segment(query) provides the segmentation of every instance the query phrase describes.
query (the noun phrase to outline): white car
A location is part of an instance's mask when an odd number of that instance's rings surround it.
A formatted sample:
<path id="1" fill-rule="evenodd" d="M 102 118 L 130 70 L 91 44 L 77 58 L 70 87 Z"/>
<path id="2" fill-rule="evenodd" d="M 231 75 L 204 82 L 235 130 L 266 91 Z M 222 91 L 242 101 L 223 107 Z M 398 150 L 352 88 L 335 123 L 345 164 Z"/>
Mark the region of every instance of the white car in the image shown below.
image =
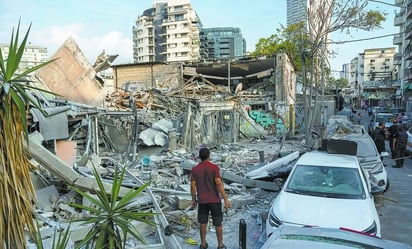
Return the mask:
<path id="1" fill-rule="evenodd" d="M 412 154 L 412 127 L 408 129 L 407 132 L 408 137 L 406 150 L 411 154 Z"/>
<path id="2" fill-rule="evenodd" d="M 281 226 L 279 229 L 268 238 L 260 248 L 263 249 L 289 249 L 293 248 L 306 249 L 321 249 L 325 248 L 329 249 L 360 248 L 370 248 L 376 249 L 380 248 L 391 249 L 412 249 L 412 247 L 406 244 L 390 240 L 383 239 L 353 231 L 342 229 L 337 229 L 314 227 Z"/>
<path id="3" fill-rule="evenodd" d="M 357 157 L 352 155 L 332 154 L 322 151 L 311 151 L 302 155 L 297 161 L 279 193 L 273 201 L 266 222 L 266 232 L 269 237 L 280 225 L 307 226 L 315 226 L 329 228 L 345 228 L 363 232 L 381 237 L 380 221 L 374 203 L 374 198 L 370 191 L 370 184 L 367 177 L 360 166 Z"/>
<path id="4" fill-rule="evenodd" d="M 381 194 L 388 190 L 390 186 L 390 182 L 388 178 L 386 170 L 380 157 L 385 157 L 389 155 L 387 152 L 382 152 L 380 155 L 373 140 L 368 134 L 362 133 L 358 133 L 356 134 L 339 134 L 329 137 L 331 139 L 340 139 L 357 142 L 357 149 L 356 156 L 358 157 L 360 166 L 364 169 L 368 171 L 369 179 L 371 186 L 371 192 L 374 194 Z"/>
<path id="5" fill-rule="evenodd" d="M 373 121 L 374 123 L 373 129 L 375 129 L 379 124 L 379 122 L 384 122 L 386 128 L 388 128 L 393 124 L 393 120 L 397 119 L 396 118 L 393 114 L 389 113 L 376 113 Z"/>

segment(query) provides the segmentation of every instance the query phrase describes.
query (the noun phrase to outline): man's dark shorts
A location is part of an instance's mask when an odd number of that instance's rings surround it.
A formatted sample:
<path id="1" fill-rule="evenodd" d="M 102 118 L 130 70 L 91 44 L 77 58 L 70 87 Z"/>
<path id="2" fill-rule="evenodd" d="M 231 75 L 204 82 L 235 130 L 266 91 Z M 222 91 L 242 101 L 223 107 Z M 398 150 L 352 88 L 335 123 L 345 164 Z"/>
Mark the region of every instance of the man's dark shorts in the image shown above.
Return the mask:
<path id="1" fill-rule="evenodd" d="M 222 224 L 223 218 L 222 207 L 221 203 L 210 203 L 208 204 L 199 204 L 198 207 L 198 221 L 199 223 L 204 224 L 208 222 L 209 216 L 209 211 L 211 215 L 214 227 L 215 226 L 219 226 Z"/>

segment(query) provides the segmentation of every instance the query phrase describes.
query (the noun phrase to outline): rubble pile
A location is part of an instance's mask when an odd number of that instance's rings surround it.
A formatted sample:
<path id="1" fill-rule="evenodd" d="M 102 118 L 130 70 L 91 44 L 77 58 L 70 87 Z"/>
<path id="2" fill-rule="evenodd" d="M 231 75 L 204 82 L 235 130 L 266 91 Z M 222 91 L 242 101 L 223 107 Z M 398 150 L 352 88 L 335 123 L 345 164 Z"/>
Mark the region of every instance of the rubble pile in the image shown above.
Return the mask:
<path id="1" fill-rule="evenodd" d="M 198 225 L 195 210 L 190 209 L 191 200 L 189 179 L 190 169 L 198 162 L 197 153 L 198 149 L 188 150 L 181 148 L 174 150 L 165 150 L 158 146 L 157 152 L 146 156 L 141 156 L 132 162 L 126 161 L 120 156 L 102 157 L 90 156 L 84 166 L 71 169 L 78 173 L 78 180 L 82 177 L 89 180 L 91 186 L 93 181 L 92 165 L 96 166 L 99 173 L 108 184 L 113 179 L 114 167 L 118 162 L 126 166 L 129 175 L 125 178 L 124 187 L 136 186 L 136 178 L 143 182 L 151 181 L 150 188 L 156 198 L 152 199 L 146 195 L 140 196 L 136 202 L 144 210 L 155 210 L 155 203 L 157 202 L 182 248 L 190 244 L 184 241 L 190 238 L 198 240 Z M 227 226 L 236 226 L 239 217 L 255 220 L 261 224 L 271 200 L 276 191 L 267 191 L 258 186 L 254 187 L 246 186 L 240 182 L 228 181 L 224 174 L 229 173 L 255 185 L 259 185 L 259 180 L 252 180 L 245 177 L 248 172 L 265 165 L 279 154 L 280 141 L 271 136 L 264 140 L 251 139 L 229 144 L 210 144 L 212 160 L 220 166 L 225 183 L 225 187 L 233 207 L 226 218 Z M 58 177 L 34 159 L 31 159 L 38 169 L 33 177 L 37 194 L 39 198 L 39 204 L 35 207 L 42 224 L 42 235 L 46 243 L 50 242 L 52 231 L 66 227 L 71 219 L 82 217 L 85 213 L 74 209 L 68 203 L 79 200 L 79 196 L 67 188 L 70 183 Z M 282 151 L 288 153 L 299 148 L 300 142 L 291 140 L 286 142 Z M 282 178 L 272 177 L 266 177 L 265 182 L 278 188 L 282 182 Z M 145 238 L 152 244 L 158 243 L 153 237 L 157 234 L 153 231 L 145 234 Z M 140 248 L 137 241 L 130 239 L 128 248 Z M 79 232 L 74 232 L 74 238 L 80 238 Z M 257 237 L 257 230 L 253 236 Z M 80 231 L 84 231 L 75 225 Z"/>

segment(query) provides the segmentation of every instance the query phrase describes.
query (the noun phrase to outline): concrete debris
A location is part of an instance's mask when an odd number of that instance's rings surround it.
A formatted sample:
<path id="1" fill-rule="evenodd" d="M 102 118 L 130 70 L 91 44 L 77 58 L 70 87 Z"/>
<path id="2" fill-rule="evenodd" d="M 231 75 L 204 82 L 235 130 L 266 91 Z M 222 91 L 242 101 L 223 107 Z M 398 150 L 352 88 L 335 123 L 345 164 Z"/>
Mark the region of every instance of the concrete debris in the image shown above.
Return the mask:
<path id="1" fill-rule="evenodd" d="M 182 67 L 171 64 L 164 65 L 155 63 L 142 65 L 139 72 L 150 81 L 121 83 L 119 79 L 113 79 L 113 91 L 104 88 L 107 84 L 101 76 L 117 56 L 107 56 L 103 50 L 93 66 L 87 61 L 73 39 L 69 38 L 52 58 L 62 58 L 39 70 L 33 81 L 45 88 L 60 95 L 63 99 L 46 97 L 37 91 L 33 96 L 47 112 L 43 113 L 34 109 L 30 110 L 28 118 L 31 133 L 25 148 L 30 155 L 35 171 L 31 174 L 38 199 L 35 209 L 41 223 L 42 237 L 48 245 L 52 233 L 65 228 L 71 219 L 88 217 L 88 211 L 74 209 L 68 204 L 73 202 L 94 205 L 68 188 L 75 187 L 94 196 L 99 189 L 93 173 L 94 168 L 101 177 L 106 192 L 110 194 L 116 166 L 123 168 L 127 171 L 120 192 L 120 198 L 132 188 L 137 188 L 150 181 L 150 186 L 133 201 L 132 205 L 140 209 L 157 213 L 153 220 L 159 225 L 154 228 L 141 223 L 134 225 L 149 244 L 143 245 L 132 238 L 127 239 L 126 248 L 161 248 L 182 249 L 187 244 L 188 238 L 198 238 L 197 211 L 191 209 L 190 178 L 191 169 L 199 162 L 198 153 L 199 148 L 205 146 L 211 149 L 211 160 L 219 166 L 232 207 L 226 214 L 224 224 L 229 224 L 236 235 L 239 217 L 250 223 L 251 236 L 259 238 L 270 202 L 284 181 L 298 155 L 306 150 L 299 139 L 295 139 L 294 126 L 289 118 L 294 116 L 294 90 L 288 87 L 294 76 L 288 74 L 293 68 L 284 66 L 288 61 L 287 55 L 283 55 L 253 62 L 229 65 L 233 71 L 234 84 L 227 87 L 226 66 Z M 91 226 L 75 223 L 71 225 L 70 246 L 83 239 Z M 116 67 L 114 77 L 125 77 L 129 65 Z M 229 240 L 237 241 L 237 236 L 225 233 Z M 212 75 L 219 68 L 219 75 Z M 281 95 L 281 89 L 289 91 Z M 210 247 L 216 247 L 211 240 Z M 278 71 L 283 73 L 274 75 Z"/>
<path id="2" fill-rule="evenodd" d="M 291 162 L 295 160 L 299 157 L 299 153 L 300 152 L 296 151 L 284 157 L 282 157 L 259 168 L 254 170 L 247 173 L 246 172 L 246 176 L 252 179 L 257 179 L 264 178 L 270 176 L 272 172 L 280 171 L 279 170 L 279 168 L 292 165 Z M 289 166 L 287 170 L 291 171 L 291 167 L 290 168 Z"/>

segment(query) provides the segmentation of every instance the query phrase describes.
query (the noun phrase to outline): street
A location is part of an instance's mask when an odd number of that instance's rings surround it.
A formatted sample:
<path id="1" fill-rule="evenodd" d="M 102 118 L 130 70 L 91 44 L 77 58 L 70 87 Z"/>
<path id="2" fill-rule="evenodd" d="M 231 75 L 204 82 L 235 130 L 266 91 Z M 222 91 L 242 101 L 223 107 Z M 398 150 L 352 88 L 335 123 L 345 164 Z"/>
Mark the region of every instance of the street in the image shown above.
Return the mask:
<path id="1" fill-rule="evenodd" d="M 389 156 L 384 159 L 384 161 L 390 182 L 390 187 L 388 191 L 383 194 L 383 204 L 377 206 L 378 213 L 380 216 L 382 238 L 401 242 L 412 245 L 412 238 L 411 234 L 412 230 L 412 200 L 411 196 L 412 182 L 412 159 L 406 159 L 403 168 L 393 168 L 395 161 Z M 388 144 L 387 145 L 387 151 L 389 151 Z"/>

